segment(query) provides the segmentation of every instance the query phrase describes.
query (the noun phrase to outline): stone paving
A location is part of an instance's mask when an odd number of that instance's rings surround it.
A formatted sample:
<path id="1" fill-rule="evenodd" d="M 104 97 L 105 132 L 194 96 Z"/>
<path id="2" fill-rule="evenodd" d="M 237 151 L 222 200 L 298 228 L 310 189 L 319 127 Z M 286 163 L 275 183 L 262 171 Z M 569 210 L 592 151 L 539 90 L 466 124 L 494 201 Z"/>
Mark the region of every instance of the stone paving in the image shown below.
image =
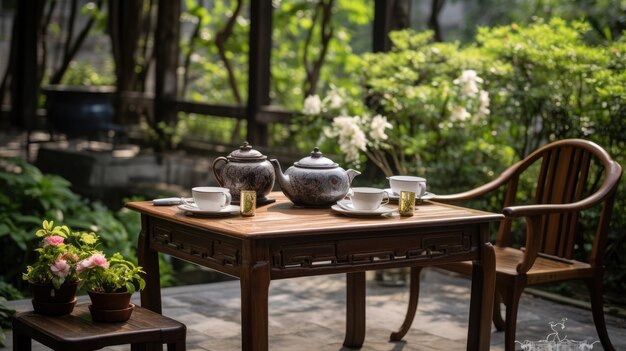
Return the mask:
<path id="1" fill-rule="evenodd" d="M 382 286 L 368 275 L 365 343 L 361 350 L 372 351 L 465 350 L 470 286 L 469 280 L 434 269 L 425 269 L 422 274 L 422 285 L 418 310 L 412 328 L 402 342 L 388 342 L 388 336 L 402 323 L 407 306 L 408 288 Z M 345 275 L 333 275 L 329 276 L 310 277 L 273 281 L 270 286 L 269 309 L 269 350 L 307 351 L 349 351 L 342 346 L 345 327 Z M 169 288 L 163 289 L 163 313 L 182 322 L 187 325 L 187 351 L 235 351 L 241 349 L 240 332 L 240 294 L 238 280 L 217 283 Z M 575 307 L 559 304 L 524 294 L 521 301 L 518 319 L 517 340 L 541 340 L 551 332 L 548 323 L 552 321 L 560 322 L 563 318 L 567 318 L 565 331 L 559 336 L 570 339 L 594 341 L 598 339 L 590 311 Z M 616 350 L 626 350 L 626 319 L 607 316 L 608 331 Z M 493 330 L 490 350 L 503 350 L 503 333 Z M 31 310 L 29 300 L 10 302 L 18 310 Z M 130 350 L 126 345 L 104 349 L 110 351 Z M 8 341 L 7 350 L 11 349 L 11 334 L 7 331 Z M 46 349 L 35 343 L 33 347 L 34 351 Z M 602 350 L 601 344 L 597 343 L 592 350 Z M 83 295 L 80 301 L 88 301 Z"/>

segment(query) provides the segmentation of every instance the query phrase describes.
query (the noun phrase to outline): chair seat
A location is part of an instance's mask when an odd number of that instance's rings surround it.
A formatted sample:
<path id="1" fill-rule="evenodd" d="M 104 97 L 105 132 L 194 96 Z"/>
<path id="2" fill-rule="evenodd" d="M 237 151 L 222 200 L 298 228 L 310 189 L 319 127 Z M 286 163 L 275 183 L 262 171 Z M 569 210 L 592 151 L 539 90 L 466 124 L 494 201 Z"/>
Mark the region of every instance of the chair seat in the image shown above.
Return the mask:
<path id="1" fill-rule="evenodd" d="M 526 274 L 526 285 L 535 285 L 550 282 L 573 279 L 582 279 L 591 277 L 596 273 L 590 264 L 574 260 L 569 260 L 544 256 L 538 256 L 533 266 Z M 517 265 L 522 259 L 524 252 L 518 249 L 507 247 L 495 247 L 496 261 L 496 278 L 499 284 L 503 284 L 512 285 L 513 282 L 519 275 L 516 269 Z M 444 268 L 466 275 L 471 275 L 472 269 L 472 261 L 463 262 L 447 265 Z"/>

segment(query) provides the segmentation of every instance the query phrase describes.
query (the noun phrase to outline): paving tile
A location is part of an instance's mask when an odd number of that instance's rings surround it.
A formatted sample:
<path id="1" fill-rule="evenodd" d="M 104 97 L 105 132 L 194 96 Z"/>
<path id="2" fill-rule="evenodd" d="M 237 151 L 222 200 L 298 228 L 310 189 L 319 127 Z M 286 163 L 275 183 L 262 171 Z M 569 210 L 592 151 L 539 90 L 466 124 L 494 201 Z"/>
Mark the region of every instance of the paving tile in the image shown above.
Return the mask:
<path id="1" fill-rule="evenodd" d="M 371 279 L 373 275 L 368 273 L 366 305 L 366 339 L 361 351 L 382 351 L 465 350 L 467 332 L 471 283 L 467 279 L 434 269 L 424 269 L 422 276 L 418 309 L 413 325 L 402 342 L 388 342 L 389 334 L 400 326 L 405 316 L 409 295 L 407 286 L 393 287 L 383 287 Z M 269 297 L 269 344 L 271 350 L 306 351 L 347 351 L 352 350 L 342 346 L 345 329 L 345 275 L 299 278 L 274 281 L 270 284 Z M 240 293 L 238 280 L 163 289 L 163 313 L 186 324 L 188 328 L 187 349 L 191 351 L 230 351 L 241 350 L 241 336 Z M 542 340 L 551 331 L 548 323 L 566 318 L 566 334 L 569 339 L 596 341 L 597 336 L 590 311 L 571 306 L 561 305 L 525 294 L 521 301 L 518 319 L 517 340 Z M 626 320 L 607 315 L 610 336 L 617 350 L 626 350 Z M 503 351 L 504 334 L 492 328 L 491 351 Z M 12 301 L 12 305 L 21 310 L 31 309 L 30 300 Z M 105 351 L 129 350 L 129 346 L 107 347 Z M 12 339 L 8 330 L 8 345 L 5 349 L 10 350 Z M 35 344 L 32 351 L 44 350 L 43 346 Z M 602 350 L 601 345 L 595 344 L 593 351 Z M 137 304 L 140 298 L 136 294 L 133 299 Z"/>

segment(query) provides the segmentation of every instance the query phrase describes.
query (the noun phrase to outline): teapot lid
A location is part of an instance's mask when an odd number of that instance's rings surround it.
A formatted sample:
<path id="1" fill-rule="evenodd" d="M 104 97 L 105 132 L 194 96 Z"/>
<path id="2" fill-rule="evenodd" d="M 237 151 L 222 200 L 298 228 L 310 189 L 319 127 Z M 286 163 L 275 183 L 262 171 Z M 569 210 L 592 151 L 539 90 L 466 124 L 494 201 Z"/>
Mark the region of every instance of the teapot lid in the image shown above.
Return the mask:
<path id="1" fill-rule="evenodd" d="M 329 168 L 334 168 L 338 167 L 338 164 L 327 158 L 323 156 L 318 147 L 315 147 L 311 153 L 311 156 L 305 157 L 294 163 L 295 167 L 324 169 Z"/>
<path id="2" fill-rule="evenodd" d="M 258 151 L 252 148 L 252 147 L 246 140 L 241 147 L 240 145 L 239 150 L 235 150 L 229 154 L 228 159 L 235 161 L 244 161 L 242 162 L 251 161 L 259 161 L 264 160 L 268 157 Z"/>

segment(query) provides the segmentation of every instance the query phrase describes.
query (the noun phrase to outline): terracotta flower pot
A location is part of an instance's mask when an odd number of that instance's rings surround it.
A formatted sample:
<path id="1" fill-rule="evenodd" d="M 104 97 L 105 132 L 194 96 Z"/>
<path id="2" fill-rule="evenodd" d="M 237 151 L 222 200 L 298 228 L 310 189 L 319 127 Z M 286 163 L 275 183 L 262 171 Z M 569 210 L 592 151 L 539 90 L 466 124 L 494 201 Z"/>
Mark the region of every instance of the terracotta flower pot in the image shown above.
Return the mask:
<path id="1" fill-rule="evenodd" d="M 63 283 L 59 289 L 55 289 L 52 284 L 31 284 L 33 295 L 32 303 L 35 312 L 40 314 L 57 316 L 69 314 L 72 312 L 76 302 L 76 293 L 78 286 L 78 282 L 72 283 Z"/>
<path id="2" fill-rule="evenodd" d="M 90 312 L 93 320 L 100 322 L 120 322 L 128 320 L 132 313 L 134 305 L 130 303 L 131 293 L 126 292 L 102 293 L 91 291 L 88 292 L 92 303 L 89 307 Z"/>

